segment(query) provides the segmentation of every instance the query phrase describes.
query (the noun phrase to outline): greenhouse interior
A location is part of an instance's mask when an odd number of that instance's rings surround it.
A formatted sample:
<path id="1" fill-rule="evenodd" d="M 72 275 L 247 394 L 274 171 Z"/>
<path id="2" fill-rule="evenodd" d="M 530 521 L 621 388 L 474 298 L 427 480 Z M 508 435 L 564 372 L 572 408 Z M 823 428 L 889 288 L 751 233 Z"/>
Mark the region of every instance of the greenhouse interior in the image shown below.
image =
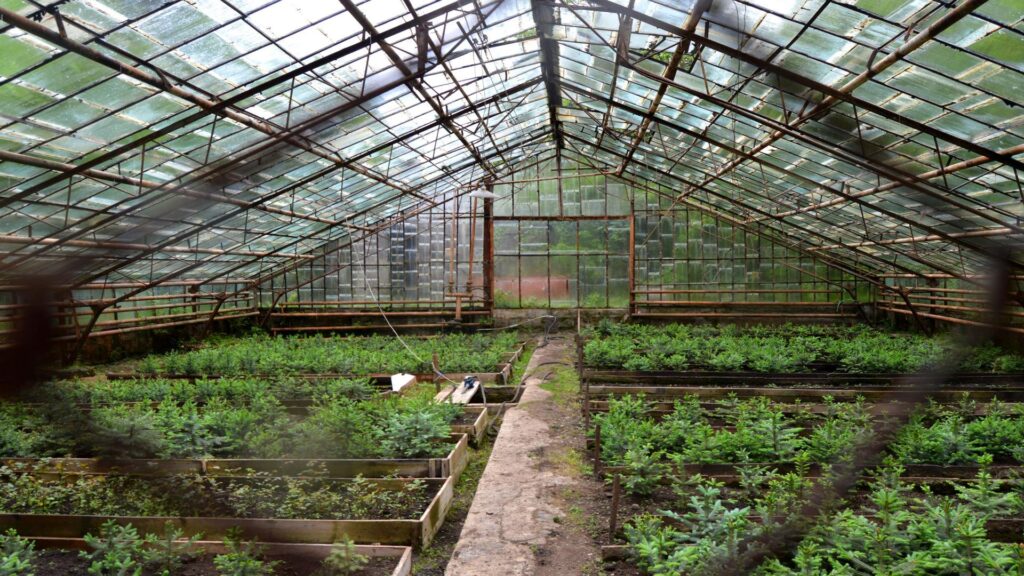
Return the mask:
<path id="1" fill-rule="evenodd" d="M 1024 576 L 1024 0 L 0 0 L 0 576 L 546 576 L 565 575 Z"/>

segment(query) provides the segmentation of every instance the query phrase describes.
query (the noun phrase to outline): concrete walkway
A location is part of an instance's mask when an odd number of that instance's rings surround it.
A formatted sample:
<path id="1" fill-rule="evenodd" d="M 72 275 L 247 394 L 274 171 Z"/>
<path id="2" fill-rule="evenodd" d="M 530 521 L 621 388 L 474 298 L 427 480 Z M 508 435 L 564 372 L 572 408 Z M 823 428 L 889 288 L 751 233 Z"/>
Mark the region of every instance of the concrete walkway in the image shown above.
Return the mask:
<path id="1" fill-rule="evenodd" d="M 541 380 L 554 366 L 539 366 L 548 362 L 571 362 L 572 339 L 555 339 L 535 352 L 525 373 L 532 376 L 527 379 L 520 403 L 507 411 L 494 447 L 446 572 L 446 576 L 533 575 L 549 571 L 552 567 L 551 550 L 564 547 L 552 543 L 565 528 L 561 523 L 566 514 L 559 494 L 577 482 L 566 469 L 552 464 L 553 453 L 564 448 L 562 438 L 565 413 L 554 406 L 549 392 L 540 388 Z M 577 570 L 588 558 L 575 558 Z M 580 574 L 563 566 L 561 574 Z"/>

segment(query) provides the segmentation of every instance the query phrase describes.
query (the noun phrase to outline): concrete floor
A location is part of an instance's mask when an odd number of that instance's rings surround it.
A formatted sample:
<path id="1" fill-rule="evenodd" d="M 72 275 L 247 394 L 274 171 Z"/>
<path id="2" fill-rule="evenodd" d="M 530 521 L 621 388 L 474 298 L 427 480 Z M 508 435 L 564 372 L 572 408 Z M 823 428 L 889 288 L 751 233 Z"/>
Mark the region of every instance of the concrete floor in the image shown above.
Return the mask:
<path id="1" fill-rule="evenodd" d="M 566 408 L 555 406 L 550 393 L 540 388 L 541 380 L 554 366 L 541 366 L 549 362 L 567 362 L 571 367 L 573 341 L 567 337 L 553 340 L 546 346 L 536 350 L 525 372 L 529 375 L 519 404 L 508 409 L 461 534 L 446 572 L 447 576 L 579 574 L 583 564 L 593 560 L 598 550 L 589 542 L 564 542 L 572 537 L 561 523 L 566 514 L 565 501 L 558 495 L 579 483 L 570 470 L 552 464 L 555 455 L 565 448 L 565 434 L 579 434 L 576 430 L 566 430 Z"/>

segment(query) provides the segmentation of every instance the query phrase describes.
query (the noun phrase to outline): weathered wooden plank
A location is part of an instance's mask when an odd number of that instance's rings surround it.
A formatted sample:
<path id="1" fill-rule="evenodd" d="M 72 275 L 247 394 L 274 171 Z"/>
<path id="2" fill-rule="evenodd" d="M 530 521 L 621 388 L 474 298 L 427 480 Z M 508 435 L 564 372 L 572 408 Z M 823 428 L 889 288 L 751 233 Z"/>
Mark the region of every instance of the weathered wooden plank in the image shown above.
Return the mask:
<path id="1" fill-rule="evenodd" d="M 410 545 L 418 548 L 428 546 L 443 522 L 452 501 L 454 479 L 446 478 L 427 507 L 417 519 L 332 520 L 202 517 L 158 517 L 30 514 L 0 514 L 0 530 L 11 528 L 28 537 L 80 538 L 89 533 L 97 534 L 103 523 L 113 520 L 121 524 L 131 524 L 143 532 L 163 533 L 166 522 L 183 531 L 186 536 L 201 534 L 207 538 L 222 539 L 234 528 L 240 529 L 244 538 L 268 542 L 330 544 L 347 536 L 356 542 L 395 545 Z"/>

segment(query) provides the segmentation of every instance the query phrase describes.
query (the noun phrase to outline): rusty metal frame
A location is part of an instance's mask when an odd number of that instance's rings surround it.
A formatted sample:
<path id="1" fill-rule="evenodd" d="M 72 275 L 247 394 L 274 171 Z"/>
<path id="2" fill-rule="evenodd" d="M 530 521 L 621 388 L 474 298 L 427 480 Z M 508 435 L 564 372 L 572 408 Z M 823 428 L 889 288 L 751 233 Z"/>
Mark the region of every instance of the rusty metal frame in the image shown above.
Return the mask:
<path id="1" fill-rule="evenodd" d="M 620 102 L 610 100 L 601 95 L 584 90 L 574 85 L 564 83 L 563 88 L 573 91 L 602 102 L 610 106 L 617 107 L 633 114 L 650 118 L 655 121 L 729 151 L 746 156 L 746 152 L 719 141 L 709 138 L 683 126 L 678 125 L 653 115 L 647 114 L 641 110 Z M 670 172 L 663 172 L 659 169 L 663 174 L 672 176 L 692 190 L 699 190 L 740 206 L 752 212 L 761 214 L 760 218 L 768 218 L 782 222 L 783 219 L 765 211 L 761 208 L 738 200 L 725 195 L 698 182 L 690 182 L 677 176 Z M 899 251 L 894 251 L 925 265 L 952 274 L 957 273 L 935 267 L 933 263 Z M 761 195 L 755 190 L 746 188 L 737 183 L 730 184 L 755 197 Z M 620 153 L 606 148 L 601 148 L 606 152 L 620 157 Z M 929 227 L 915 223 L 913 224 L 929 232 L 933 231 Z M 763 161 L 753 157 L 748 158 L 759 163 Z M 838 195 L 848 195 L 837 190 L 833 192 Z M 819 232 L 814 235 L 826 240 Z M 771 167 L 776 170 L 787 171 L 775 166 Z M 804 177 L 794 174 L 788 175 L 799 178 Z M 802 232 L 808 232 L 808 229 L 800 228 Z M 644 164 L 649 170 L 655 168 Z M 904 271 L 912 272 L 912 270 L 904 268 Z M 788 221 L 786 225 L 794 225 Z M 850 248 L 844 244 L 843 248 Z"/>
<path id="2" fill-rule="evenodd" d="M 642 115 L 643 120 L 632 143 L 628 147 L 625 157 L 616 172 L 617 175 L 621 175 L 633 157 L 639 145 L 645 138 L 651 125 L 652 119 L 660 107 L 663 99 L 669 88 L 669 84 L 661 83 L 649 107 L 647 114 Z M 691 34 L 695 31 L 705 12 L 711 7 L 713 0 L 696 0 L 681 29 Z M 668 78 L 674 78 L 677 70 L 684 56 L 688 54 L 691 44 L 690 37 L 680 39 L 665 69 L 664 75 Z M 616 65 L 620 66 L 624 62 L 629 62 L 630 58 L 628 51 L 619 51 L 616 60 Z M 609 97 L 614 101 L 614 95 Z"/>
<path id="3" fill-rule="evenodd" d="M 971 152 L 1019 169 L 1024 169 L 1024 162 L 976 144 L 970 141 L 931 127 L 924 123 L 916 121 L 817 81 L 737 49 L 694 33 L 687 32 L 679 27 L 607 0 L 586 0 L 590 4 L 574 5 L 577 10 L 598 10 L 622 14 L 683 38 L 687 38 L 704 46 L 728 56 L 758 67 L 820 93 L 827 97 L 841 100 L 918 131 L 941 139 Z"/>
<path id="4" fill-rule="evenodd" d="M 296 133 L 308 126 L 315 125 L 341 112 L 353 109 L 370 99 L 386 92 L 399 85 L 403 84 L 412 76 L 420 72 L 407 71 L 405 77 L 377 88 L 358 99 L 347 102 L 341 106 L 323 113 L 318 116 L 308 119 L 304 123 L 290 127 L 285 131 L 288 135 Z M 6 263 L 5 267 L 11 267 L 28 258 L 35 256 L 46 249 L 60 246 L 65 242 L 82 236 L 94 229 L 114 221 L 123 214 L 117 214 L 87 227 L 83 227 L 74 234 L 61 237 L 55 242 L 47 244 L 35 252 L 20 259 Z M 265 150 L 278 145 L 279 139 L 272 136 L 268 141 L 257 145 L 256 149 L 235 158 L 208 174 L 203 175 L 201 179 L 207 179 L 249 158 L 261 153 Z M 405 194 L 427 200 L 424 196 L 417 196 L 417 192 L 403 185 L 394 184 L 384 178 L 382 182 L 389 185 Z M 336 167 L 351 169 L 354 164 L 354 160 L 341 161 L 339 157 L 332 160 Z M 245 209 L 252 208 L 259 205 L 268 200 L 281 195 L 282 190 L 261 198 L 254 206 L 251 202 Z M 177 236 L 185 236 L 212 227 L 211 223 L 207 222 L 202 226 L 196 227 L 189 231 L 183 232 Z M 377 38 L 381 39 L 394 34 L 397 30 L 393 28 L 385 32 L 376 34 Z M 422 17 L 428 19 L 437 15 L 442 11 L 436 10 Z M 161 190 L 174 183 L 168 182 L 150 190 Z M 133 206 L 132 210 L 138 210 L 150 202 Z M 149 254 L 140 254 L 136 259 L 137 261 L 143 258 Z M 109 272 L 109 271 L 91 277 L 89 281 Z M 456 2 L 453 6 L 460 6 L 466 2 Z M 359 157 L 365 157 L 373 152 L 369 151 Z M 294 190 L 294 187 L 290 187 L 282 193 Z M 217 113 L 214 108 L 207 111 Z M 361 173 L 361 169 L 356 169 L 356 173 Z M 462 39 L 469 33 L 465 32 Z M 318 63 L 324 59 L 317 59 Z M 0 206 L 2 206 L 2 199 L 0 199 Z M 420 23 L 420 18 L 415 20 Z M 253 91 L 249 90 L 245 94 Z M 154 202 L 159 200 L 149 200 Z M 176 190 L 180 190 L 179 186 Z"/>

